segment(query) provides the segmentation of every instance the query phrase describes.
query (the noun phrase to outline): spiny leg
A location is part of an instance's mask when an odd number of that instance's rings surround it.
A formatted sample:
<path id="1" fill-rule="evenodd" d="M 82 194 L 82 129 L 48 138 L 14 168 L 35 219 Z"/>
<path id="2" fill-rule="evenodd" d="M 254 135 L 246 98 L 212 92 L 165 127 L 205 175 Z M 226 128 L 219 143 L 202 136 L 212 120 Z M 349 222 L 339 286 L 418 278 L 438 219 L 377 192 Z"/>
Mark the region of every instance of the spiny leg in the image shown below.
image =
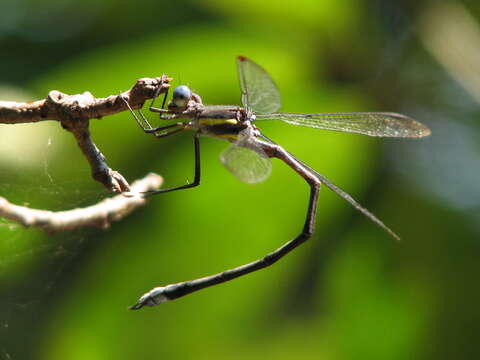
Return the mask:
<path id="1" fill-rule="evenodd" d="M 154 136 L 158 138 L 163 138 L 185 130 L 185 126 L 183 125 L 179 125 L 175 124 L 171 126 L 163 127 L 164 128 L 173 127 L 178 126 L 178 128 L 173 130 L 160 133 L 154 133 Z"/>
<path id="2" fill-rule="evenodd" d="M 148 133 L 149 132 L 154 129 L 150 124 L 147 119 L 144 115 L 139 109 L 138 112 L 138 117 L 137 115 L 128 102 L 122 96 L 121 98 L 124 102 L 133 116 L 137 123 L 142 129 L 143 131 Z M 145 124 L 149 127 L 145 127 L 144 125 Z"/>
<path id="3" fill-rule="evenodd" d="M 158 108 L 154 106 L 154 102 L 156 99 L 157 98 L 153 98 L 151 103 L 149 107 L 149 111 L 154 112 L 165 113 L 169 113 L 169 111 L 164 108 L 165 106 L 166 101 L 168 92 L 168 89 L 166 94 L 165 92 L 165 95 L 163 99 L 161 108 Z"/>
<path id="4" fill-rule="evenodd" d="M 268 152 L 271 156 L 276 157 L 283 161 L 304 178 L 310 186 L 310 195 L 308 208 L 305 223 L 302 232 L 296 237 L 262 258 L 247 264 L 213 275 L 193 280 L 155 288 L 142 296 L 137 303 L 130 308 L 133 310 L 139 309 L 144 306 L 154 306 L 167 301 L 175 299 L 205 288 L 226 282 L 258 270 L 271 266 L 300 245 L 309 239 L 314 231 L 316 210 L 319 192 L 321 183 L 296 159 L 280 147 L 276 145 L 263 143 L 263 145 L 268 147 Z"/>
<path id="5" fill-rule="evenodd" d="M 143 113 L 139 108 L 137 111 L 139 116 L 148 126 L 148 128 L 144 127 L 142 123 L 139 120 L 139 119 L 134 112 L 127 101 L 122 97 L 122 99 L 127 105 L 130 111 L 136 120 L 137 122 L 144 131 L 147 129 L 151 129 L 152 127 Z M 152 100 L 150 104 L 150 108 L 152 108 L 156 99 L 157 99 L 162 89 L 163 82 L 162 84 L 161 82 L 155 91 Z M 164 109 L 169 90 L 169 88 L 166 89 L 162 103 L 162 109 Z"/>
<path id="6" fill-rule="evenodd" d="M 201 172 L 200 155 L 200 148 L 199 137 L 196 133 L 194 136 L 195 166 L 194 182 L 177 187 L 172 188 L 146 192 L 142 193 L 145 196 L 150 196 L 162 193 L 170 192 L 178 190 L 190 188 L 198 186 L 200 183 Z M 174 130 L 168 133 L 164 136 L 170 135 L 179 131 L 183 131 L 183 128 L 179 128 L 181 129 Z M 162 137 L 160 133 L 158 137 Z"/>
<path id="7" fill-rule="evenodd" d="M 148 133 L 154 133 L 168 129 L 180 126 L 181 125 L 175 124 L 170 124 L 172 125 L 163 126 L 155 128 L 144 129 L 145 132 Z"/>
<path id="8" fill-rule="evenodd" d="M 157 89 L 151 102 L 149 108 L 154 108 L 154 103 L 155 101 L 158 97 L 161 90 L 161 86 L 160 85 Z M 168 87 L 164 95 L 164 97 L 162 103 L 161 109 L 164 109 L 166 101 L 168 94 L 169 90 Z"/>
<path id="9" fill-rule="evenodd" d="M 121 98 L 125 103 L 131 113 L 142 130 L 147 133 L 154 133 L 166 129 L 177 126 L 177 124 L 172 125 L 153 128 L 151 124 L 150 124 L 148 120 L 140 109 L 137 110 L 138 116 L 135 112 L 131 107 L 129 103 L 122 96 Z M 162 105 L 162 109 L 157 109 L 159 110 L 155 112 L 167 113 L 171 113 L 167 110 L 163 109 L 166 99 L 168 93 L 167 89 Z M 150 107 L 151 109 L 155 99 L 157 98 L 160 87 L 155 94 Z M 161 114 L 160 119 L 165 120 L 170 120 L 167 115 L 163 119 Z"/>

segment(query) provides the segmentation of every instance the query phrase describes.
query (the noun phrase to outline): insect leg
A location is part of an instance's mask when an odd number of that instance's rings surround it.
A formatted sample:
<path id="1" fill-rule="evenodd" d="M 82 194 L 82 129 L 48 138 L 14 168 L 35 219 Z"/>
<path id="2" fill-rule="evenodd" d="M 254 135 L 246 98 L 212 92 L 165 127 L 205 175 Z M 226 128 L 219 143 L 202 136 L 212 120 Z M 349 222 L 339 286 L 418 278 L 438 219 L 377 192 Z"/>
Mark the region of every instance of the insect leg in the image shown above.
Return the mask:
<path id="1" fill-rule="evenodd" d="M 138 109 L 138 117 L 137 115 L 131 107 L 129 103 L 122 96 L 121 98 L 125 103 L 131 113 L 135 119 L 137 123 L 142 129 L 145 132 L 151 132 L 152 129 L 154 129 L 150 124 L 147 119 L 141 111 L 142 110 Z M 146 124 L 147 126 L 144 125 Z"/>
<path id="2" fill-rule="evenodd" d="M 163 193 L 179 190 L 190 188 L 200 185 L 201 166 L 200 165 L 200 148 L 199 137 L 196 133 L 194 136 L 195 164 L 195 169 L 194 182 L 177 187 L 167 189 L 163 189 L 154 191 L 143 192 L 142 194 L 146 197 L 158 194 Z M 174 130 L 166 134 L 170 135 L 183 130 L 183 128 L 179 128 L 181 129 Z M 163 137 L 160 133 L 158 137 Z M 168 135 L 163 135 L 166 136 Z"/>
<path id="3" fill-rule="evenodd" d="M 154 108 L 154 103 L 156 99 L 157 99 L 160 92 L 162 88 L 163 87 L 159 86 L 158 87 L 151 102 L 149 107 L 150 109 Z M 168 94 L 169 90 L 168 87 L 164 95 L 164 97 L 162 103 L 161 109 L 164 109 L 166 101 Z"/>
<path id="4" fill-rule="evenodd" d="M 252 272 L 271 266 L 300 245 L 309 239 L 314 231 L 316 210 L 321 183 L 315 176 L 296 159 L 278 145 L 265 143 L 261 142 L 266 153 L 283 161 L 307 181 L 310 186 L 310 194 L 309 201 L 305 223 L 301 233 L 296 237 L 262 258 L 247 264 L 213 275 L 193 280 L 155 288 L 143 295 L 136 304 L 129 308 L 133 310 L 139 309 L 144 306 L 154 306 L 164 302 L 178 298 L 202 289 L 229 281 Z"/>
<path id="5" fill-rule="evenodd" d="M 178 126 L 178 128 L 173 130 L 160 133 L 154 133 L 154 136 L 158 138 L 161 138 L 169 136 L 182 131 L 185 130 L 185 126 L 175 124 L 171 126 L 166 126 L 162 128 L 168 128 Z"/>
<path id="6" fill-rule="evenodd" d="M 152 107 L 151 107 L 148 109 L 152 112 L 155 112 L 165 114 L 170 114 L 172 113 L 168 110 L 160 108 Z"/>

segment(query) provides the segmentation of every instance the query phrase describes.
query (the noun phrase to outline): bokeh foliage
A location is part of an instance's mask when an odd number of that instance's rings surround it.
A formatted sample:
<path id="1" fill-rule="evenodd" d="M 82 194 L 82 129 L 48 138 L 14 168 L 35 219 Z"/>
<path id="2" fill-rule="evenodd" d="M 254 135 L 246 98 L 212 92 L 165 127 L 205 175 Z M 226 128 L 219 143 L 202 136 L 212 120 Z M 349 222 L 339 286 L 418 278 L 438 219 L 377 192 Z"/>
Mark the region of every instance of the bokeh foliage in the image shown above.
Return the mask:
<path id="1" fill-rule="evenodd" d="M 26 230 L 5 221 L 0 222 L 0 355 L 7 359 L 125 359 L 136 358 L 223 359 L 407 359 L 475 358 L 479 295 L 475 287 L 478 228 L 453 205 L 427 191 L 429 174 L 419 155 L 432 151 L 431 140 L 411 141 L 369 139 L 361 136 L 317 131 L 274 123 L 261 125 L 265 133 L 353 195 L 399 233 L 404 240 L 397 243 L 327 189 L 322 189 L 314 238 L 274 267 L 155 308 L 132 312 L 126 310 L 144 291 L 157 286 L 213 273 L 256 259 L 293 237 L 302 228 L 309 188 L 289 169 L 277 161 L 269 181 L 255 186 L 242 184 L 223 169 L 217 158 L 227 143 L 202 138 L 202 184 L 200 188 L 157 196 L 145 207 L 106 231 L 85 230 L 48 236 L 35 229 Z M 36 31 L 38 19 L 28 18 L 20 7 L 9 9 L 21 19 L 4 28 L 2 41 L 9 52 L 0 79 L 5 85 L 4 95 L 43 97 L 50 88 L 70 93 L 89 91 L 99 97 L 126 90 L 139 77 L 166 74 L 191 87 L 208 104 L 239 103 L 239 92 L 234 59 L 242 53 L 268 69 L 282 91 L 284 111 L 399 111 L 417 117 L 437 130 L 434 115 L 448 105 L 428 104 L 432 90 L 425 83 L 436 82 L 439 94 L 456 86 L 426 52 L 414 34 L 414 21 L 422 9 L 407 2 L 368 1 L 230 2 L 213 0 L 169 2 L 64 2 L 62 8 L 42 1 L 18 2 L 38 9 L 49 26 Z M 109 195 L 90 179 L 88 166 L 70 135 L 53 123 L 0 128 L 0 195 L 38 208 L 63 209 L 89 204 Z M 159 141 L 141 132 L 128 113 L 91 121 L 91 133 L 112 167 L 131 180 L 153 171 L 165 177 L 165 186 L 174 186 L 193 176 L 193 146 L 187 133 Z M 450 100 L 457 108 L 465 95 L 459 89 L 458 100 Z M 75 13 L 86 23 L 75 25 Z M 423 180 L 405 173 L 423 173 Z"/>

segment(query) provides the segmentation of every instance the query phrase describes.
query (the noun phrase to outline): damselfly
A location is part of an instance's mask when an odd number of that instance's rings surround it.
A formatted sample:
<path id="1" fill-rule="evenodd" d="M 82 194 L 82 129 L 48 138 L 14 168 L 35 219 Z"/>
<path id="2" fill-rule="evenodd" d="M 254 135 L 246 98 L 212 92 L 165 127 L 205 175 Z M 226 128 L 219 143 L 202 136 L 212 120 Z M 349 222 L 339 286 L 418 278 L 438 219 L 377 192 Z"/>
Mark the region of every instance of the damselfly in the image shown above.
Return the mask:
<path id="1" fill-rule="evenodd" d="M 311 237 L 314 230 L 316 209 L 320 186 L 324 184 L 396 239 L 400 238 L 374 215 L 354 200 L 351 196 L 277 144 L 262 134 L 256 125 L 259 121 L 278 120 L 295 125 L 381 137 L 420 138 L 430 134 L 430 130 L 422 124 L 406 116 L 395 113 L 369 112 L 343 113 L 276 113 L 280 107 L 280 96 L 276 85 L 266 71 L 254 62 L 240 55 L 237 59 L 237 67 L 241 90 L 241 100 L 243 107 L 235 106 L 205 106 L 199 96 L 183 85 L 176 88 L 166 110 L 164 109 L 167 93 L 163 100 L 162 108 L 155 107 L 153 98 L 149 111 L 160 113 L 160 120 L 174 120 L 174 124 L 153 128 L 139 109 L 138 115 L 129 107 L 137 122 L 145 132 L 161 138 L 186 130 L 192 130 L 195 155 L 195 173 L 193 182 L 182 186 L 150 192 L 144 195 L 151 195 L 194 187 L 200 184 L 200 136 L 207 136 L 227 140 L 232 144 L 221 154 L 221 162 L 239 179 L 248 183 L 257 183 L 266 179 L 271 171 L 270 158 L 277 158 L 284 162 L 303 178 L 310 187 L 310 195 L 305 222 L 301 233 L 296 237 L 262 258 L 247 264 L 211 276 L 155 288 L 143 295 L 131 309 L 138 309 L 144 306 L 153 306 L 270 266 Z"/>

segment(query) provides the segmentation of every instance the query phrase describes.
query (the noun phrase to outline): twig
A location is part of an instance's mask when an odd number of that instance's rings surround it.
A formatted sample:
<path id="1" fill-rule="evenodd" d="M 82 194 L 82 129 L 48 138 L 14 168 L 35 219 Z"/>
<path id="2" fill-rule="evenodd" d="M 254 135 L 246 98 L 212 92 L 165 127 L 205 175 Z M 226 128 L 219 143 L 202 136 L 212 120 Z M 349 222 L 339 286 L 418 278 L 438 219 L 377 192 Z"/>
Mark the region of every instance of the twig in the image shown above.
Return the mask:
<path id="1" fill-rule="evenodd" d="M 13 204 L 9 202 L 4 198 L 0 197 L 0 216 L 4 217 L 19 223 L 26 227 L 37 227 L 49 233 L 61 231 L 72 230 L 82 227 L 98 227 L 104 229 L 109 228 L 111 221 L 118 221 L 132 212 L 132 211 L 146 203 L 146 199 L 141 196 L 130 196 L 118 195 L 114 197 L 105 199 L 95 205 L 84 208 L 80 208 L 64 211 L 54 212 L 45 210 L 33 209 Z M 151 173 L 144 178 L 136 181 L 131 185 L 132 193 L 138 193 L 158 189 L 164 180 L 158 175 Z"/>
<path id="2" fill-rule="evenodd" d="M 144 78 L 137 80 L 131 89 L 118 95 L 114 95 L 104 98 L 96 98 L 89 92 L 73 95 L 68 95 L 55 90 L 50 91 L 46 99 L 32 102 L 22 102 L 0 101 L 0 123 L 9 124 L 29 123 L 50 120 L 58 120 L 64 129 L 71 132 L 76 139 L 79 146 L 89 163 L 92 171 L 92 177 L 103 184 L 109 190 L 115 192 L 130 191 L 129 184 L 121 174 L 109 168 L 103 155 L 92 140 L 89 131 L 89 119 L 101 117 L 128 110 L 128 108 L 123 99 L 127 100 L 132 108 L 140 108 L 145 101 L 167 91 L 171 78 L 164 76 L 156 78 Z"/>
<path id="3" fill-rule="evenodd" d="M 80 121 L 86 119 L 97 118 L 128 110 L 126 103 L 119 97 L 122 97 L 127 100 L 132 108 L 137 108 L 143 105 L 146 100 L 153 98 L 158 87 L 162 87 L 157 95 L 163 93 L 169 88 L 171 79 L 165 75 L 161 77 L 153 78 L 139 78 L 131 89 L 118 95 L 114 95 L 104 98 L 95 98 L 89 91 L 82 94 L 68 95 L 55 90 L 51 90 L 46 99 L 32 102 L 24 102 L 0 101 L 0 123 L 9 124 L 14 124 L 36 122 L 47 120 L 56 120 L 64 122 Z"/>

